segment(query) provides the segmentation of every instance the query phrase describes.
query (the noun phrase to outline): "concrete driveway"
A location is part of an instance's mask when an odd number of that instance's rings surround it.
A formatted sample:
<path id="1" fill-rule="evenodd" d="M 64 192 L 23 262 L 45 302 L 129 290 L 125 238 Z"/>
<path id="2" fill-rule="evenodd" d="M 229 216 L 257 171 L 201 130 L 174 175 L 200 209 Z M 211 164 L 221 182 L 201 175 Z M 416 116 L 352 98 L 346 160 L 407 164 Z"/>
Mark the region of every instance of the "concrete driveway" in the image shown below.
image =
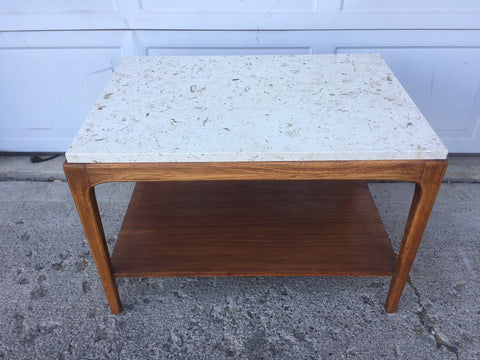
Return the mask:
<path id="1" fill-rule="evenodd" d="M 122 279 L 118 281 L 124 310 L 119 316 L 111 314 L 61 168 L 63 157 L 31 165 L 27 156 L 0 156 L 0 324 L 0 359 L 353 359 L 480 359 L 480 168 L 480 157 L 451 158 L 449 167 L 397 312 L 392 315 L 386 314 L 383 307 L 389 284 L 389 278 L 240 277 L 236 278 L 164 278 Z M 395 250 L 399 245 L 413 189 L 411 184 L 377 183 L 369 185 Z M 97 192 L 108 243 L 113 247 L 132 189 L 132 184 L 108 184 L 99 186 Z"/>

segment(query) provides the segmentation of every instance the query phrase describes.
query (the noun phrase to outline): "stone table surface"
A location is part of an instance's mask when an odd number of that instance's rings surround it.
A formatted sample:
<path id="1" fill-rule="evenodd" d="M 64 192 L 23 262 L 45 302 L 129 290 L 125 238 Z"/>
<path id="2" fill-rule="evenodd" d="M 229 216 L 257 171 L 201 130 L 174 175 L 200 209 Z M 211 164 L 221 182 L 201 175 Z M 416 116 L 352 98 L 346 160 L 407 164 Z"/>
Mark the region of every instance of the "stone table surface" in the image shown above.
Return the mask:
<path id="1" fill-rule="evenodd" d="M 69 163 L 174 162 L 374 160 L 415 159 L 445 159 L 448 151 L 395 76 L 380 56 L 373 54 L 341 55 L 212 56 L 127 57 L 122 60 L 67 151 L 66 158 Z"/>

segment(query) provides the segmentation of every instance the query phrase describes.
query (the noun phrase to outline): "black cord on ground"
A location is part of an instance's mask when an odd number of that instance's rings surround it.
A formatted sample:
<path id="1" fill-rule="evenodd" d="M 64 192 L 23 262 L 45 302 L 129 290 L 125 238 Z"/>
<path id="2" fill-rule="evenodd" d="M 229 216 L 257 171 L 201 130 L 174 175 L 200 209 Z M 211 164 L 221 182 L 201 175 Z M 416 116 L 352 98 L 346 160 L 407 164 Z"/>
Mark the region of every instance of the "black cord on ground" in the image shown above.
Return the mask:
<path id="1" fill-rule="evenodd" d="M 35 155 L 31 155 L 30 159 L 31 163 L 38 163 L 46 161 L 51 160 L 61 155 L 59 154 L 53 155 L 45 157 L 41 157 L 40 155 L 34 154 Z"/>

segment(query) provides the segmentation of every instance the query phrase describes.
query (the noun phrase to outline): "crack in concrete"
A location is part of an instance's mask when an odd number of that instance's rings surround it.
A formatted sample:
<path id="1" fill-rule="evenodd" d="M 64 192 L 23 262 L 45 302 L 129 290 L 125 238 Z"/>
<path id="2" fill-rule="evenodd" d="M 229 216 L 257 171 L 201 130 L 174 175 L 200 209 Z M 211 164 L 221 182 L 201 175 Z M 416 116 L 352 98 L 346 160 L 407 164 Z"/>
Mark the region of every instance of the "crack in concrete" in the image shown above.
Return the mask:
<path id="1" fill-rule="evenodd" d="M 470 184 L 476 184 L 480 183 L 480 179 L 478 178 L 444 178 L 442 182 L 442 183 L 449 184 L 455 184 L 459 183 Z"/>
<path id="2" fill-rule="evenodd" d="M 421 303 L 421 297 L 420 293 L 418 289 L 413 283 L 409 276 L 407 282 L 414 292 L 416 297 L 416 300 L 421 310 L 417 312 L 417 315 L 423 328 L 430 334 L 432 335 L 436 343 L 437 350 L 444 347 L 450 352 L 454 354 L 458 360 L 459 358 L 458 347 L 452 344 L 447 340 L 441 337 L 435 327 L 435 323 L 430 317 L 425 306 Z"/>

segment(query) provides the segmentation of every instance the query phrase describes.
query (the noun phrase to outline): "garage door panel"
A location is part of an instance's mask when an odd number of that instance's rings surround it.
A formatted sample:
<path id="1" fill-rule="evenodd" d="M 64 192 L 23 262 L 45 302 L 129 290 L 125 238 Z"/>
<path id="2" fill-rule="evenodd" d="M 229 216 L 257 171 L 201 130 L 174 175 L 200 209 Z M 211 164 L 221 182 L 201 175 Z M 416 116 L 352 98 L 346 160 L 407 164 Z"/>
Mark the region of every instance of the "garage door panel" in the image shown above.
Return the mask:
<path id="1" fill-rule="evenodd" d="M 3 36 L 3 42 L 0 46 L 0 76 L 2 80 L 0 88 L 2 106 L 0 108 L 0 151 L 29 151 L 36 135 L 43 138 L 52 151 L 63 151 L 67 145 L 64 139 L 54 140 L 47 133 L 66 130 L 68 134 L 79 128 L 99 93 L 105 84 L 122 55 L 122 34 L 111 34 L 95 40 L 95 34 L 90 33 L 73 35 L 62 33 L 31 34 L 23 33 Z M 16 138 L 12 148 L 12 136 L 21 138 Z M 24 130 L 24 137 L 19 136 Z"/>
<path id="2" fill-rule="evenodd" d="M 315 52 L 315 40 L 312 32 L 256 32 L 258 31 L 238 32 L 221 31 L 215 32 L 201 32 L 185 31 L 181 32 L 171 31 L 158 32 L 154 31 L 136 31 L 135 36 L 144 55 L 214 55 L 279 54 L 306 54 Z"/>
<path id="3" fill-rule="evenodd" d="M 203 1 L 187 0 L 141 0 L 137 1 L 115 0 L 87 0 L 83 1 L 71 0 L 60 1 L 46 0 L 35 1 L 26 0 L 0 2 L 0 31 L 53 30 L 138 30 L 146 29 L 183 30 L 331 30 L 358 29 L 478 29 L 480 21 L 480 5 L 477 0 L 406 0 L 402 1 L 388 0 L 250 0 L 207 0 Z"/>
<path id="4" fill-rule="evenodd" d="M 16 15 L 27 14 L 36 14 L 40 13 L 47 14 L 49 13 L 54 14 L 69 12 L 75 12 L 88 11 L 92 12 L 97 11 L 101 11 L 105 12 L 110 11 L 115 11 L 115 0 L 84 0 L 80 1 L 76 0 L 63 0 L 59 1 L 45 0 L 16 0 L 14 1 L 4 1 L 0 7 L 1 13 L 7 14 L 10 13 L 15 13 Z"/>
<path id="5" fill-rule="evenodd" d="M 244 0 L 240 1 L 236 0 L 226 0 L 222 1 L 214 0 L 205 0 L 200 2 L 196 0 L 141 0 L 139 3 L 140 8 L 147 11 L 164 12 L 213 13 L 261 13 L 278 12 L 278 13 L 313 12 L 317 12 L 318 2 L 315 0 Z"/>
<path id="6" fill-rule="evenodd" d="M 0 33 L 0 89 L 4 105 L 0 110 L 0 151 L 33 151 L 48 148 L 52 151 L 64 151 L 75 133 L 122 55 L 189 55 L 280 54 L 373 52 L 381 53 L 451 152 L 480 152 L 479 130 L 480 118 L 480 31 L 359 30 L 327 31 L 193 31 L 140 30 L 136 31 L 43 32 Z"/>
<path id="7" fill-rule="evenodd" d="M 389 13 L 393 14 L 404 13 L 429 13 L 433 14 L 437 13 L 480 12 L 480 6 L 477 0 L 445 0 L 441 1 L 435 0 L 404 0 L 400 1 L 396 0 L 342 0 L 340 8 L 342 12 L 362 13 L 366 12 L 371 13 Z"/>

